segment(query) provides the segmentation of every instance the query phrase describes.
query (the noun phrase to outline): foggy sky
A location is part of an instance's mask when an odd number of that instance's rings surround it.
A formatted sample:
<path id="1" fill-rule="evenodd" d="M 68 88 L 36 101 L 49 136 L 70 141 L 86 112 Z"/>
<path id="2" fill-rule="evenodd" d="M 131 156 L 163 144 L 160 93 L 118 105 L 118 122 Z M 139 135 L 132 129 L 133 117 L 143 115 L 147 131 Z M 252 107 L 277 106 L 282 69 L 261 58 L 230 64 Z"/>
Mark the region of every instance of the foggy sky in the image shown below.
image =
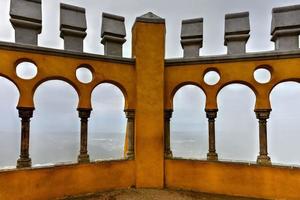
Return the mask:
<path id="1" fill-rule="evenodd" d="M 42 33 L 39 37 L 39 46 L 63 49 L 63 41 L 59 36 L 59 3 L 61 2 L 86 8 L 87 18 L 87 36 L 84 42 L 84 51 L 103 55 L 103 47 L 100 43 L 101 16 L 102 12 L 106 12 L 124 16 L 126 20 L 127 41 L 124 46 L 124 57 L 131 57 L 131 28 L 136 17 L 150 11 L 166 19 L 167 32 L 166 37 L 166 57 L 182 57 L 182 49 L 180 45 L 180 37 L 181 19 L 204 17 L 204 40 L 201 55 L 225 54 L 226 50 L 224 46 L 224 15 L 228 13 L 250 11 L 251 36 L 247 45 L 247 52 L 271 50 L 275 47 L 270 41 L 271 9 L 275 7 L 299 4 L 300 0 L 184 0 L 114 0 L 43 0 L 43 26 Z M 59 146 L 63 145 L 62 134 L 74 134 L 74 140 L 77 145 L 72 154 L 66 156 L 75 160 L 78 153 L 79 143 L 79 118 L 76 110 L 78 99 L 76 92 L 71 86 L 61 81 L 54 81 L 45 83 L 39 87 L 34 97 L 36 109 L 32 120 L 31 149 L 32 158 L 40 152 L 48 152 L 53 151 L 54 156 L 60 152 Z M 254 111 L 255 96 L 250 89 L 245 86 L 230 85 L 223 89 L 218 96 L 219 110 L 216 125 L 216 136 L 217 150 L 221 158 L 228 159 L 254 161 L 258 153 L 258 126 Z M 298 143 L 300 136 L 298 123 L 299 119 L 300 86 L 294 82 L 277 86 L 271 96 L 273 109 L 269 123 L 269 147 L 270 155 L 273 161 L 296 164 L 300 164 L 300 157 L 296 155 L 300 150 Z M 184 134 L 187 142 L 183 143 L 177 141 L 172 143 L 175 156 L 182 156 L 200 158 L 204 158 L 208 148 L 207 121 L 204 110 L 205 100 L 205 95 L 200 89 L 193 86 L 186 86 L 177 92 L 174 101 L 174 113 L 171 123 L 172 133 Z M 123 111 L 124 100 L 121 92 L 115 86 L 103 85 L 96 89 L 93 95 L 93 110 L 89 125 L 90 138 L 89 142 L 100 137 L 96 132 L 111 132 L 120 133 L 121 141 L 124 137 L 126 121 Z M 15 163 L 19 153 L 19 140 L 20 124 L 16 108 L 18 93 L 14 85 L 4 79 L 0 79 L 0 114 L 0 128 L 8 139 L 4 140 L 0 139 L 0 161 L 9 153 L 14 155 L 7 164 Z M 14 32 L 9 20 L 9 0 L 0 0 L 0 40 L 14 42 Z M 5 143 L 9 143 L 11 148 L 4 150 L 1 146 Z M 181 147 L 185 145 L 191 145 L 193 152 Z M 61 138 L 52 146 L 51 138 Z"/>

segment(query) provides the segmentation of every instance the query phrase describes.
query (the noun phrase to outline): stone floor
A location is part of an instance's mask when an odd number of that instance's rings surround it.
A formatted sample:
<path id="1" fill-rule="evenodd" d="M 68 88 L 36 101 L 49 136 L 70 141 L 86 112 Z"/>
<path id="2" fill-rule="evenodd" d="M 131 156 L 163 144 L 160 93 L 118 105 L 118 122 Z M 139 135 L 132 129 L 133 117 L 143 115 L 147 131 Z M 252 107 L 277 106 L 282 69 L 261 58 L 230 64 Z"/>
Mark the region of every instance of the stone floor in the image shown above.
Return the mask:
<path id="1" fill-rule="evenodd" d="M 68 197 L 60 200 L 170 200 L 225 200 L 255 200 L 252 198 L 235 197 L 219 195 L 215 195 L 200 193 L 184 191 L 170 190 L 166 190 L 144 189 L 130 189 L 128 190 L 120 190 L 100 193 L 74 197 Z M 257 200 L 259 199 L 254 199 Z"/>

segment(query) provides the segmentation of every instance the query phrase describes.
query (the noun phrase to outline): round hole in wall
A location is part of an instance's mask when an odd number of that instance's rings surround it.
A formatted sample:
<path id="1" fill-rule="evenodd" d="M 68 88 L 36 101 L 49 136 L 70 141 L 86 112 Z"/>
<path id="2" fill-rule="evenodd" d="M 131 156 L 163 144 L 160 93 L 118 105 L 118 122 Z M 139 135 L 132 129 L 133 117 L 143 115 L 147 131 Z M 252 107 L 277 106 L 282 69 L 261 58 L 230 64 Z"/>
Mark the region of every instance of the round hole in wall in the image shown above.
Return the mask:
<path id="1" fill-rule="evenodd" d="M 16 73 L 18 77 L 24 79 L 29 80 L 34 78 L 37 74 L 37 67 L 34 63 L 30 62 L 22 62 L 18 64 L 16 68 Z"/>
<path id="2" fill-rule="evenodd" d="M 82 83 L 86 83 L 84 84 L 90 83 L 93 79 L 93 75 L 90 69 L 89 69 L 85 67 L 81 67 L 77 69 L 76 72 L 76 76 L 79 82 L 80 81 Z"/>
<path id="3" fill-rule="evenodd" d="M 218 83 L 220 79 L 220 77 L 219 73 L 213 70 L 209 71 L 204 75 L 204 82 L 209 85 L 214 85 Z"/>
<path id="4" fill-rule="evenodd" d="M 255 70 L 253 76 L 254 74 L 254 78 L 257 82 L 262 84 L 267 83 L 271 80 L 271 73 L 268 69 L 264 68 L 259 68 Z"/>

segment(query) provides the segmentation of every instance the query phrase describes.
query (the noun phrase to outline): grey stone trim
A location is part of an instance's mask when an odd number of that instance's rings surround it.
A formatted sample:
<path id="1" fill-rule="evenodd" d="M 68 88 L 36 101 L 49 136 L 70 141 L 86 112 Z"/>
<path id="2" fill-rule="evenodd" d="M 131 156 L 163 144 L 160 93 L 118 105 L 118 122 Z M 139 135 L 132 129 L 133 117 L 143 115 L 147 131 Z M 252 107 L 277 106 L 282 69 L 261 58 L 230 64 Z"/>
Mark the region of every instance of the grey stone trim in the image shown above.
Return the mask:
<path id="1" fill-rule="evenodd" d="M 40 34 L 42 29 L 42 16 L 41 1 L 39 0 L 11 0 L 10 9 L 10 17 L 11 15 L 10 21 L 12 25 L 15 30 L 15 42 L 18 43 L 30 45 L 37 45 L 38 41 L 38 34 Z"/>
<path id="2" fill-rule="evenodd" d="M 184 57 L 186 58 L 199 57 L 199 49 L 202 47 L 203 43 L 203 18 L 197 18 L 193 19 L 182 20 L 181 39 L 181 44 L 184 51 Z"/>
<path id="3" fill-rule="evenodd" d="M 102 22 L 101 35 L 102 39 L 101 42 L 104 46 L 104 54 L 107 55 L 122 57 L 122 47 L 123 45 L 126 41 L 125 37 L 126 35 L 125 22 L 125 18 L 124 17 L 111 14 L 107 13 L 103 13 L 102 16 Z"/>
<path id="4" fill-rule="evenodd" d="M 114 63 L 118 63 L 134 65 L 135 63 L 135 59 L 131 58 L 124 58 L 111 56 L 107 56 L 95 54 L 80 52 L 76 52 L 64 50 L 48 48 L 44 47 L 35 46 L 31 46 L 20 44 L 5 42 L 0 42 L 0 49 L 2 49 L 17 52 L 26 52 L 45 55 L 52 55 L 56 56 L 63 57 L 75 58 L 83 60 L 92 60 L 108 62 Z"/>
<path id="5" fill-rule="evenodd" d="M 249 34 L 250 30 L 249 12 L 242 12 L 240 13 L 226 14 L 225 17 L 225 28 L 224 45 L 227 46 L 227 53 L 230 54 L 244 54 L 246 51 L 246 44 L 250 36 Z"/>
<path id="6" fill-rule="evenodd" d="M 65 4 L 61 3 L 60 6 L 60 37 L 64 39 L 64 49 L 72 51 L 77 51 L 82 52 L 83 50 L 83 39 L 87 36 L 86 31 L 87 27 L 86 22 L 85 9 L 83 8 L 78 7 Z"/>
<path id="7" fill-rule="evenodd" d="M 179 66 L 189 65 L 200 64 L 207 64 L 224 63 L 233 62 L 250 61 L 265 60 L 284 59 L 299 58 L 300 54 L 300 50 L 291 50 L 289 51 L 268 51 L 255 53 L 251 53 L 235 55 L 229 55 L 207 56 L 203 56 L 196 58 L 179 58 L 165 59 L 165 65 L 166 67 Z"/>
<path id="8" fill-rule="evenodd" d="M 149 12 L 141 16 L 136 18 L 135 22 L 151 23 L 165 24 L 163 23 L 165 23 L 165 19 L 162 18 L 158 16 L 151 12 Z"/>
<path id="9" fill-rule="evenodd" d="M 299 37 L 298 37 L 300 33 L 300 5 L 296 5 L 292 6 L 288 6 L 284 7 L 273 8 L 272 13 L 272 20 L 271 33 L 272 37 L 271 39 L 275 44 L 275 50 L 289 50 L 298 49 L 299 47 Z"/>

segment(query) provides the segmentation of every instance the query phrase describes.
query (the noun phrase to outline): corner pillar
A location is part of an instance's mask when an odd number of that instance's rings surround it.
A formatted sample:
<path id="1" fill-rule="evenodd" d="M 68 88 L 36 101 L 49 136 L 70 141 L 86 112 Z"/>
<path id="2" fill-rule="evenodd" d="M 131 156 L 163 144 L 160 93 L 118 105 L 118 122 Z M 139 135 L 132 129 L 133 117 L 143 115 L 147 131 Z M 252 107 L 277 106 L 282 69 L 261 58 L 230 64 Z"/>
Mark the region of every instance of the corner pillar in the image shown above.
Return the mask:
<path id="1" fill-rule="evenodd" d="M 272 109 L 256 109 L 255 111 L 257 119 L 259 120 L 259 140 L 260 150 L 259 155 L 257 158 L 257 163 L 263 165 L 269 165 L 271 164 L 271 160 L 269 156 L 268 157 L 267 139 L 267 120 L 269 117 L 271 110 Z"/>
<path id="2" fill-rule="evenodd" d="M 165 136 L 164 142 L 165 140 L 165 154 L 164 152 L 165 158 L 169 159 L 167 158 L 172 158 L 173 156 L 170 145 L 170 120 L 172 116 L 173 110 L 171 109 L 167 109 L 169 110 L 165 110 L 165 118 L 164 116 L 165 122 L 164 131 L 165 135 L 164 138 Z"/>
<path id="3" fill-rule="evenodd" d="M 146 14 L 137 18 L 132 30 L 132 48 L 133 46 L 132 54 L 136 61 L 135 69 L 136 77 L 136 96 L 135 139 L 136 186 L 138 188 L 164 188 L 164 102 L 164 68 L 165 46 L 165 20 L 151 13 Z"/>
<path id="4" fill-rule="evenodd" d="M 208 122 L 209 140 L 209 150 L 207 154 L 207 160 L 212 161 L 217 161 L 218 159 L 218 154 L 216 153 L 215 140 L 215 119 L 217 116 L 217 109 L 206 109 L 206 117 L 208 118 Z"/>
<path id="5" fill-rule="evenodd" d="M 88 135 L 88 119 L 90 116 L 91 110 L 93 109 L 86 109 L 78 108 L 79 117 L 81 118 L 81 126 L 80 143 L 80 153 L 78 157 L 78 162 L 81 163 L 87 163 L 90 161 L 88 153 L 87 145 Z"/>
<path id="6" fill-rule="evenodd" d="M 125 155 L 127 160 L 128 159 L 133 160 L 134 158 L 134 153 L 135 155 L 134 148 L 134 130 L 135 114 L 135 110 L 131 109 L 126 109 L 125 112 L 127 120 L 126 132 L 127 142 L 127 150 Z"/>
<path id="7" fill-rule="evenodd" d="M 22 168 L 31 167 L 31 159 L 29 156 L 29 148 L 30 128 L 30 119 L 33 115 L 33 112 L 34 108 L 17 107 L 19 114 L 20 119 L 21 117 L 21 142 L 20 157 L 17 161 L 17 168 Z"/>

